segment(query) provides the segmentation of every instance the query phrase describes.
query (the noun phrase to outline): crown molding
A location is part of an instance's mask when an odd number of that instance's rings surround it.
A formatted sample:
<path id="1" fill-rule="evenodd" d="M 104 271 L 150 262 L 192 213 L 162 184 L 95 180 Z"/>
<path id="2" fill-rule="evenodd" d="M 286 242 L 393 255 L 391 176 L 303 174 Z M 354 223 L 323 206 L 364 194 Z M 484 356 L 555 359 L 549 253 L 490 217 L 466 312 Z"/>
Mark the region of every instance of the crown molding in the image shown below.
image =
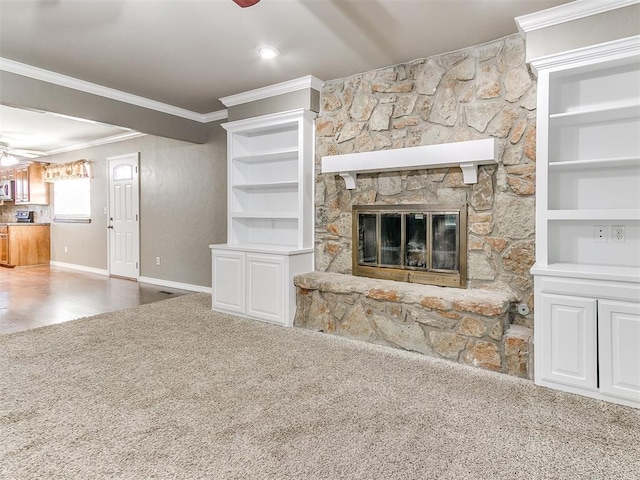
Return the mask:
<path id="1" fill-rule="evenodd" d="M 204 123 L 208 123 L 222 120 L 226 120 L 228 117 L 228 110 L 226 109 L 225 109 L 205 114 L 202 115 L 202 122 Z"/>
<path id="2" fill-rule="evenodd" d="M 574 65 L 580 62 L 593 62 L 603 58 L 615 56 L 620 58 L 632 55 L 640 55 L 640 35 L 577 49 L 537 58 L 530 60 L 530 63 L 536 74 L 542 70 L 548 70 L 561 68 L 568 65 Z"/>
<path id="3" fill-rule="evenodd" d="M 107 87 L 36 67 L 0 57 L 0 70 L 69 88 L 118 101 L 202 123 L 219 120 L 227 118 L 227 112 L 224 110 L 203 114 L 184 109 Z"/>
<path id="4" fill-rule="evenodd" d="M 594 15 L 640 3 L 640 0 L 578 0 L 530 14 L 517 17 L 515 19 L 519 31 L 524 34 L 536 30 Z"/>
<path id="5" fill-rule="evenodd" d="M 227 107 L 238 105 L 275 96 L 309 88 L 320 91 L 325 82 L 313 76 L 306 76 L 299 78 L 252 90 L 238 94 L 220 98 L 220 101 Z"/>
<path id="6" fill-rule="evenodd" d="M 122 141 L 145 136 L 146 134 L 138 132 L 127 132 L 115 135 L 94 140 L 87 142 L 78 143 L 58 148 L 45 152 L 45 156 L 47 156 L 79 150 Z"/>

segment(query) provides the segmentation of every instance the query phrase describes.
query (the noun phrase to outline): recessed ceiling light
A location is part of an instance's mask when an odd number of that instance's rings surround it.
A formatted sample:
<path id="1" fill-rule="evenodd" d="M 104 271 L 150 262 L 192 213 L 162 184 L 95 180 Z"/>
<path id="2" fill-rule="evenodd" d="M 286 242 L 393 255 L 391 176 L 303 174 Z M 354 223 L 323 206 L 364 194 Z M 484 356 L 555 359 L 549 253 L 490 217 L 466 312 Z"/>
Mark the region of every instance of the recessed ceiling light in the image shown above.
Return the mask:
<path id="1" fill-rule="evenodd" d="M 276 57 L 280 55 L 280 51 L 276 48 L 271 46 L 269 46 L 263 45 L 265 46 L 260 46 L 256 49 L 259 55 L 264 59 L 271 59 Z"/>

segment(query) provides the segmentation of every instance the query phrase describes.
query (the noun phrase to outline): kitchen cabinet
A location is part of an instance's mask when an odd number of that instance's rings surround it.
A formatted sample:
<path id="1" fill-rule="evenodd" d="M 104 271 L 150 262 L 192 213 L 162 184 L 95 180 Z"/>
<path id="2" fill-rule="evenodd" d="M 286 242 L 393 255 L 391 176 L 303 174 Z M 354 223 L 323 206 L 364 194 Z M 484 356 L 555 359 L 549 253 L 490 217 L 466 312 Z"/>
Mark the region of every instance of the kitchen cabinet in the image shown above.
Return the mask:
<path id="1" fill-rule="evenodd" d="M 9 243 L 8 230 L 8 226 L 4 225 L 0 225 L 0 265 L 7 265 L 9 262 Z"/>
<path id="2" fill-rule="evenodd" d="M 213 281 L 212 308 L 217 311 L 239 315 L 285 326 L 292 326 L 295 314 L 296 291 L 293 282 L 293 276 L 313 270 L 313 249 L 300 250 L 281 248 L 277 254 L 273 248 L 265 249 L 258 247 L 236 246 L 228 244 L 212 245 L 212 267 Z"/>
<path id="3" fill-rule="evenodd" d="M 0 180 L 14 180 L 15 171 L 12 167 L 11 169 L 4 169 L 0 170 Z"/>
<path id="4" fill-rule="evenodd" d="M 33 164 L 17 165 L 14 170 L 15 188 L 15 204 L 30 204 L 49 205 L 49 186 L 44 180 L 44 165 L 37 163 L 31 163 Z"/>
<path id="5" fill-rule="evenodd" d="M 0 265 L 11 267 L 48 264 L 50 260 L 50 229 L 49 225 L 42 225 L 33 224 L 29 225 L 4 225 L 0 226 Z"/>

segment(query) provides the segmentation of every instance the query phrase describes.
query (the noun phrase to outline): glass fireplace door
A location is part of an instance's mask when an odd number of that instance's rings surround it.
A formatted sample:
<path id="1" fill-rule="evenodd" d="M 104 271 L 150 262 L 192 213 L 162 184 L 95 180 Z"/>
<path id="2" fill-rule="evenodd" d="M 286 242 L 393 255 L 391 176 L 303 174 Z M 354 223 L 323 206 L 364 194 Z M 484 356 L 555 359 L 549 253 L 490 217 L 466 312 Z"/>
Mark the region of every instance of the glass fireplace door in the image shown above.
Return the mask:
<path id="1" fill-rule="evenodd" d="M 438 271 L 457 271 L 459 268 L 459 258 L 458 231 L 459 225 L 458 218 L 458 214 L 448 213 L 432 213 L 432 230 L 431 247 L 432 251 L 431 262 L 432 262 L 431 269 Z"/>
<path id="2" fill-rule="evenodd" d="M 398 213 L 380 214 L 380 264 L 383 266 L 398 267 L 402 266 L 402 249 L 403 245 L 402 238 L 402 216 Z"/>
<path id="3" fill-rule="evenodd" d="M 427 250 L 427 222 L 429 214 L 421 213 L 406 213 L 405 240 L 405 266 L 411 268 L 419 268 L 424 269 L 428 268 L 427 259 L 428 259 Z"/>
<path id="4" fill-rule="evenodd" d="M 445 205 L 386 205 L 354 206 L 353 225 L 353 271 L 354 275 L 447 286 L 465 287 L 466 280 L 466 204 L 449 204 Z"/>

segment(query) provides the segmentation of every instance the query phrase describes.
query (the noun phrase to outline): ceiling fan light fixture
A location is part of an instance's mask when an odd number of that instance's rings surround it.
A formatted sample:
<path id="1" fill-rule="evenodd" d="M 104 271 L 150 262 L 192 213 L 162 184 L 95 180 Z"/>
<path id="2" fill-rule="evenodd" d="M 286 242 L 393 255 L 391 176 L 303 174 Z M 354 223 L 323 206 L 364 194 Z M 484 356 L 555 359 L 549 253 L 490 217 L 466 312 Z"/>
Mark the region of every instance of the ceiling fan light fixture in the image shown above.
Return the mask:
<path id="1" fill-rule="evenodd" d="M 8 166 L 12 166 L 18 164 L 19 160 L 15 157 L 14 156 L 9 154 L 6 150 L 2 150 L 1 152 L 0 150 L 0 166 L 4 167 Z"/>
<path id="2" fill-rule="evenodd" d="M 280 51 L 276 48 L 271 46 L 265 45 L 261 46 L 260 46 L 256 49 L 261 58 L 266 59 L 271 59 L 276 57 L 280 55 Z"/>
<path id="3" fill-rule="evenodd" d="M 233 0 L 234 4 L 235 3 L 242 8 L 244 8 L 252 6 L 258 3 L 261 0 Z"/>

